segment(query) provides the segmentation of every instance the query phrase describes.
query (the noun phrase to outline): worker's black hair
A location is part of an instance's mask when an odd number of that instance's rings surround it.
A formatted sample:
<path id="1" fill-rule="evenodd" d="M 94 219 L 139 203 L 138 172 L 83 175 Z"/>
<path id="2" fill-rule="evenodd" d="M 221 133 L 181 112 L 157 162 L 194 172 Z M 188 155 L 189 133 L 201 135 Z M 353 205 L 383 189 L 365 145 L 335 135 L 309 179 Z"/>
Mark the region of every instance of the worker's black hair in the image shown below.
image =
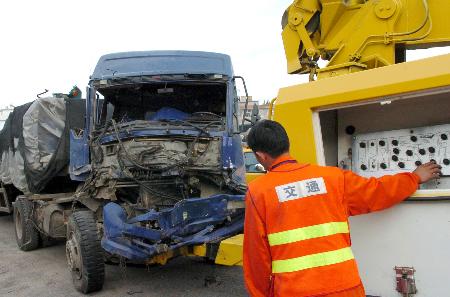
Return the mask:
<path id="1" fill-rule="evenodd" d="M 269 154 L 273 159 L 289 151 L 289 145 L 290 147 L 289 139 L 285 130 L 282 125 L 277 122 L 269 120 L 263 120 L 258 122 L 251 128 L 247 138 L 248 145 L 252 150 L 254 152 L 260 151 Z"/>

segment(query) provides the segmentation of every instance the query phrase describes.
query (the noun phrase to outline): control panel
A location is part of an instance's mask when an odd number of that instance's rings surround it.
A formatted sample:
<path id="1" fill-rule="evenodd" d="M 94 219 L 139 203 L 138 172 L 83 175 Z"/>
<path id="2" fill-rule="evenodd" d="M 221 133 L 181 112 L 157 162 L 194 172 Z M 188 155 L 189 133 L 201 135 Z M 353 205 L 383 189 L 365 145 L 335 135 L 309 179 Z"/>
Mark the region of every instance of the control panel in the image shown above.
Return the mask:
<path id="1" fill-rule="evenodd" d="M 352 153 L 352 170 L 356 173 L 362 176 L 369 177 L 373 176 L 377 177 L 388 174 L 394 174 L 402 172 L 411 172 L 418 166 L 429 161 L 433 160 L 442 166 L 442 172 L 444 176 L 450 175 L 450 124 L 425 127 L 360 134 L 353 136 Z"/>

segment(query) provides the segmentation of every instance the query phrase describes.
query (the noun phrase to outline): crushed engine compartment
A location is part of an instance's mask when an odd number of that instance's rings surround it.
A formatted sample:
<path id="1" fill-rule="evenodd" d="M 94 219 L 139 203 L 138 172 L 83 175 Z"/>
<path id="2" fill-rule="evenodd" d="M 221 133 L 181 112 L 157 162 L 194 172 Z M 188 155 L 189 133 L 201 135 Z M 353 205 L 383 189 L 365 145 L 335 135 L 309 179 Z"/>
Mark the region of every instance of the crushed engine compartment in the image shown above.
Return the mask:
<path id="1" fill-rule="evenodd" d="M 183 199 L 195 197 L 206 197 L 216 193 L 226 191 L 226 177 L 222 174 L 220 153 L 221 149 L 221 139 L 217 137 L 169 136 L 164 137 L 156 136 L 157 137 L 133 138 L 117 142 L 97 145 L 93 147 L 92 168 L 95 173 L 95 187 L 101 191 L 95 197 L 115 201 L 127 201 L 138 204 L 147 209 L 172 206 L 177 202 Z M 106 191 L 102 188 L 110 188 Z"/>

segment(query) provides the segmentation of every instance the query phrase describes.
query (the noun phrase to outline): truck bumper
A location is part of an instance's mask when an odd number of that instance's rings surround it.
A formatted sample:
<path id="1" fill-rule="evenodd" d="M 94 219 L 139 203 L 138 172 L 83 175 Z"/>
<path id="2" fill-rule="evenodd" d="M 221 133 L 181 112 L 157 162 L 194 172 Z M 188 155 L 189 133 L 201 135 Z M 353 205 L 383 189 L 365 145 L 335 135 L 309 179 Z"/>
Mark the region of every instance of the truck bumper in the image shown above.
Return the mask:
<path id="1" fill-rule="evenodd" d="M 128 218 L 125 209 L 113 202 L 108 203 L 103 209 L 104 233 L 102 240 L 102 247 L 110 254 L 122 257 L 135 262 L 164 264 L 167 259 L 180 254 L 185 255 L 202 255 L 203 250 L 206 256 L 207 245 L 211 244 L 218 245 L 217 255 L 223 255 L 220 262 L 229 263 L 231 258 L 224 251 L 221 242 L 242 232 L 244 216 L 244 195 L 229 195 L 221 194 L 205 198 L 196 198 L 183 200 L 177 203 L 174 207 L 157 212 L 152 210 L 132 218 Z M 230 252 L 230 247 L 224 249 Z"/>

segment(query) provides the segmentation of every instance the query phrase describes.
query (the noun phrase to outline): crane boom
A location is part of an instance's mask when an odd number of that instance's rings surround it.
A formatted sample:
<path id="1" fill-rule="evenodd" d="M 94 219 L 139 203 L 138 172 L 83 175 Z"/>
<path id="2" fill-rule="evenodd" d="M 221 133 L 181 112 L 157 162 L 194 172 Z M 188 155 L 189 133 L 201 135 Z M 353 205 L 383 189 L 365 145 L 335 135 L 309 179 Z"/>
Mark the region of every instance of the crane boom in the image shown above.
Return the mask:
<path id="1" fill-rule="evenodd" d="M 330 0 L 295 0 L 286 10 L 282 20 L 283 30 L 282 34 L 288 68 L 288 73 L 310 73 L 311 78 L 317 74 L 318 79 L 380 67 L 405 61 L 405 49 L 425 48 L 450 45 L 450 28 L 447 14 L 450 10 L 450 1 L 446 0 Z M 319 69 L 316 62 L 319 58 L 330 61 L 325 68 Z"/>

